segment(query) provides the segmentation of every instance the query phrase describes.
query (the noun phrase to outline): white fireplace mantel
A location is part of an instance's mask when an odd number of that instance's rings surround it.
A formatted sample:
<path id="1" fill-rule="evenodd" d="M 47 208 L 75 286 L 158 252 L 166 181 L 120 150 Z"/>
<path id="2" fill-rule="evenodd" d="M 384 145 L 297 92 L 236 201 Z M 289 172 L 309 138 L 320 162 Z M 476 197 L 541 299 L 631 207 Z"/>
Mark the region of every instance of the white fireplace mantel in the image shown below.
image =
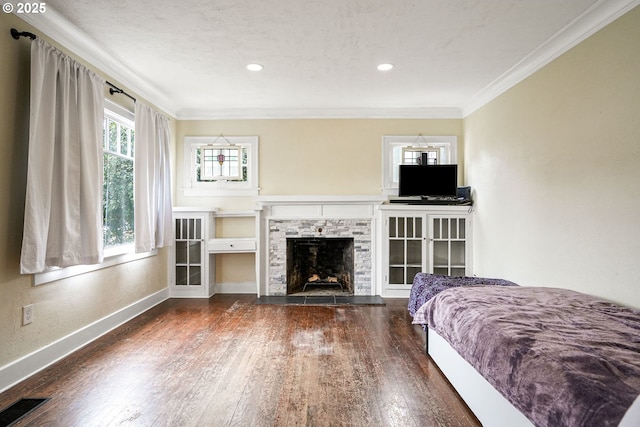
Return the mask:
<path id="1" fill-rule="evenodd" d="M 260 196 L 257 201 L 259 208 L 264 210 L 265 217 L 294 219 L 301 218 L 353 218 L 370 219 L 375 216 L 376 207 L 386 201 L 386 197 L 370 195 L 279 195 L 277 196 Z"/>
<path id="2" fill-rule="evenodd" d="M 356 196 L 336 195 L 309 195 L 301 196 L 289 195 L 281 196 L 259 196 L 257 209 L 261 211 L 263 222 L 263 268 L 266 273 L 260 291 L 260 295 L 286 295 L 286 239 L 298 237 L 352 237 L 355 241 L 354 261 L 355 265 L 354 278 L 354 295 L 375 295 L 377 290 L 375 281 L 374 260 L 376 256 L 375 240 L 376 232 L 376 217 L 378 209 L 386 200 L 385 196 L 365 195 Z"/>

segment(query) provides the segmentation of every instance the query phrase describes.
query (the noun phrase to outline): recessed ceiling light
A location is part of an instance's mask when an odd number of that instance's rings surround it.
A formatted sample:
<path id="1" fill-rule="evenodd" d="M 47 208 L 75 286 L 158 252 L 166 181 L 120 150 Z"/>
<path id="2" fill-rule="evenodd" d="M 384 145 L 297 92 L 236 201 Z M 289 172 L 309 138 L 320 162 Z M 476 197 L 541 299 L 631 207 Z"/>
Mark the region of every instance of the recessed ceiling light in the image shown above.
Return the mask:
<path id="1" fill-rule="evenodd" d="M 264 67 L 260 64 L 255 63 L 251 63 L 246 66 L 247 69 L 251 71 L 261 71 Z"/>
<path id="2" fill-rule="evenodd" d="M 394 68 L 394 65 L 389 63 L 385 63 L 377 66 L 377 69 L 381 71 L 388 71 Z"/>

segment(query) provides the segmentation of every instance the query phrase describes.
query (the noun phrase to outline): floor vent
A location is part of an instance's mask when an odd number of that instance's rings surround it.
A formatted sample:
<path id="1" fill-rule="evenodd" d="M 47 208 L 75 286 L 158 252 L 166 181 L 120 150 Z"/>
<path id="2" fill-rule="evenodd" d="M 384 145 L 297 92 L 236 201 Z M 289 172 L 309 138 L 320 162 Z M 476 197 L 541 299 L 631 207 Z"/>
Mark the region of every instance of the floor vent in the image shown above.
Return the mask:
<path id="1" fill-rule="evenodd" d="M 23 398 L 14 403 L 0 412 L 0 427 L 6 427 L 10 426 L 37 408 L 50 399 L 48 398 Z"/>

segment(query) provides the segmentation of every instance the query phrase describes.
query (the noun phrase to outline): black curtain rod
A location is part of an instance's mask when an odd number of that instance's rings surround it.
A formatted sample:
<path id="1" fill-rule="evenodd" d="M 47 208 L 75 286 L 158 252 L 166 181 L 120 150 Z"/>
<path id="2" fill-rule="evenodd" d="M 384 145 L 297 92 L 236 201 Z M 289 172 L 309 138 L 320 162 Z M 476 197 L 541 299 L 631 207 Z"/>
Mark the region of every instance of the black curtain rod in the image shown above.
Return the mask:
<path id="1" fill-rule="evenodd" d="M 135 102 L 136 102 L 136 98 L 132 96 L 108 81 L 106 81 L 106 84 L 110 86 L 109 92 L 112 96 L 113 95 L 117 93 L 122 94 L 126 96 Z"/>
<path id="2" fill-rule="evenodd" d="M 15 40 L 19 40 L 20 37 L 27 37 L 32 40 L 34 40 L 38 37 L 34 34 L 29 32 L 21 32 L 15 29 L 16 28 L 11 28 L 10 33 Z M 118 87 L 106 80 L 106 84 L 110 86 L 109 93 L 112 95 L 116 94 L 116 93 L 125 95 L 131 99 L 136 103 L 136 98 L 135 98 Z"/>
<path id="3" fill-rule="evenodd" d="M 31 40 L 35 40 L 36 39 L 36 35 L 32 33 L 28 32 L 20 32 L 14 28 L 11 28 L 10 32 L 12 37 L 17 40 L 21 37 L 27 37 L 31 39 Z"/>

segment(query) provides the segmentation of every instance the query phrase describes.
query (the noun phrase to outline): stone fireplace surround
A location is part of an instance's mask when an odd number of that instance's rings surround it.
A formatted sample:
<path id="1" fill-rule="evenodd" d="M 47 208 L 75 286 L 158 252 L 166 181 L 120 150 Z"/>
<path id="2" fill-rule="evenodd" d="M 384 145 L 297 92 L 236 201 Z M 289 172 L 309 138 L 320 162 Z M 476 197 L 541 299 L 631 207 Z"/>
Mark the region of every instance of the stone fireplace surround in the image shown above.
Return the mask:
<path id="1" fill-rule="evenodd" d="M 354 295 L 376 295 L 378 291 L 374 281 L 375 237 L 375 212 L 382 199 L 372 197 L 344 196 L 281 196 L 279 197 L 262 197 L 261 203 L 265 232 L 266 249 L 264 247 L 266 270 L 264 295 L 275 296 L 283 296 L 287 294 L 286 272 L 287 238 L 354 238 L 354 268 L 353 287 Z"/>

